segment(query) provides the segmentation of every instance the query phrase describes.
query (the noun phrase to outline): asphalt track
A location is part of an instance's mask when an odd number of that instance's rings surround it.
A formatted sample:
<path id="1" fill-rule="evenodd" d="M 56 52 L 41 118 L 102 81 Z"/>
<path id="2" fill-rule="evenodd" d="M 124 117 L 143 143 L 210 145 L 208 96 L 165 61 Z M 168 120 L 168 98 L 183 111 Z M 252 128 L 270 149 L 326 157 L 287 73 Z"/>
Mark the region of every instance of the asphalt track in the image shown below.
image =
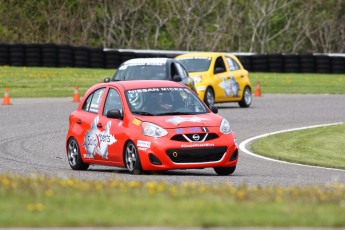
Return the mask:
<path id="1" fill-rule="evenodd" d="M 216 183 L 230 183 L 234 185 L 271 185 L 286 186 L 325 185 L 331 183 L 345 183 L 345 171 L 303 166 L 283 163 L 255 157 L 244 152 L 240 152 L 238 167 L 232 176 L 217 176 L 213 169 L 191 170 L 175 170 L 153 174 L 143 175 L 130 175 L 125 169 L 99 166 L 92 166 L 86 171 L 72 171 L 67 162 L 65 147 L 65 137 L 67 132 L 69 114 L 76 108 L 77 103 L 72 102 L 72 98 L 11 98 L 12 105 L 0 105 L 0 174 L 33 175 L 99 180 L 116 179 L 131 181 L 164 181 L 168 183 L 198 182 L 207 184 Z M 271 95 L 265 94 L 260 97 L 254 97 L 252 106 L 246 109 L 240 108 L 236 103 L 218 104 L 219 113 L 230 121 L 239 143 L 253 137 L 267 133 L 294 128 L 341 122 L 345 122 L 345 95 Z"/>

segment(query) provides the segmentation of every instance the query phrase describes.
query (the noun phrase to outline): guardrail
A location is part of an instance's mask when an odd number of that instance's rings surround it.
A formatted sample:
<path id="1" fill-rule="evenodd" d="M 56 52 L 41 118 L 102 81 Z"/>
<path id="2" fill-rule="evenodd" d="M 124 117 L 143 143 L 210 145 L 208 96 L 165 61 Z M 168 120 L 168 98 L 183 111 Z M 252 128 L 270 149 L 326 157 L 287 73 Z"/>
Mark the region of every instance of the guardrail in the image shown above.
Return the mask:
<path id="1" fill-rule="evenodd" d="M 10 44 L 0 43 L 0 65 L 38 67 L 68 67 L 91 68 L 117 68 L 122 62 L 132 58 L 145 57 L 164 57 L 173 58 L 180 54 L 186 53 L 186 51 L 152 50 L 109 49 L 97 48 L 92 48 L 81 46 L 76 46 L 52 44 Z M 274 72 L 297 73 L 345 73 L 345 54 L 275 54 L 234 53 L 231 53 L 236 55 L 241 61 L 243 65 L 248 71 L 255 72 Z"/>

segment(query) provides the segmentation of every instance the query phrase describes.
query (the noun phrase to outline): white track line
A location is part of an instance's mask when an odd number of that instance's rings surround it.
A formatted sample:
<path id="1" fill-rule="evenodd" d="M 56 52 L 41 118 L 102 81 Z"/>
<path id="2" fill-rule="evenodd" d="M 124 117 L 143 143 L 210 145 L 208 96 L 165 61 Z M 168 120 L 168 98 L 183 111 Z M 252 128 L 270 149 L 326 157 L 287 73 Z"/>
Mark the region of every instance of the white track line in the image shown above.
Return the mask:
<path id="1" fill-rule="evenodd" d="M 341 169 L 330 168 L 318 166 L 306 165 L 298 163 L 294 163 L 285 161 L 278 160 L 258 155 L 246 149 L 246 145 L 251 142 L 258 139 L 266 137 L 272 135 L 279 134 L 279 133 L 295 131 L 308 129 L 336 125 L 344 124 L 344 122 L 337 122 L 339 123 L 334 123 L 318 125 L 302 127 L 300 128 L 289 129 L 268 133 L 264 134 L 250 138 L 240 143 L 239 147 L 240 151 L 241 151 L 249 155 L 257 157 L 263 159 L 276 162 L 289 164 L 302 166 L 316 168 L 326 169 L 340 171 L 345 171 L 345 170 Z"/>

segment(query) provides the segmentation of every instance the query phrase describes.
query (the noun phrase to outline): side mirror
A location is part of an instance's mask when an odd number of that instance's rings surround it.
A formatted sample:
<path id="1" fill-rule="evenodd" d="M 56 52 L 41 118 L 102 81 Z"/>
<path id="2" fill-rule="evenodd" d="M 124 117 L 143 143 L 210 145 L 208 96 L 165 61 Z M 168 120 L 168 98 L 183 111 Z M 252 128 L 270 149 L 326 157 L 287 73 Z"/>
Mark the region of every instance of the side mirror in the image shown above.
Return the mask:
<path id="1" fill-rule="evenodd" d="M 110 82 L 110 78 L 104 78 L 104 83 L 109 83 Z"/>
<path id="2" fill-rule="evenodd" d="M 112 118 L 121 119 L 123 118 L 122 112 L 118 109 L 115 109 L 107 111 L 106 117 L 108 118 Z"/>
<path id="3" fill-rule="evenodd" d="M 212 105 L 209 107 L 212 112 L 216 114 L 218 113 L 218 108 L 214 105 Z"/>
<path id="4" fill-rule="evenodd" d="M 225 72 L 225 68 L 221 67 L 216 67 L 214 71 L 215 74 Z"/>
<path id="5" fill-rule="evenodd" d="M 172 79 L 173 81 L 178 82 L 182 81 L 182 77 L 178 75 L 174 75 Z"/>

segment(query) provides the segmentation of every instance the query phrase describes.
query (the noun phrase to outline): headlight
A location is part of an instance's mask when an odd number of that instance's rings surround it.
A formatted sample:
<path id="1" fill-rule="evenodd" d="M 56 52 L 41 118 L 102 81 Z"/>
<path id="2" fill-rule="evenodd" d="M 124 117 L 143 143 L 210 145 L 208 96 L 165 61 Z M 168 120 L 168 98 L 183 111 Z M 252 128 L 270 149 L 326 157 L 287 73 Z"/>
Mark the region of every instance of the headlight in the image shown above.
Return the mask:
<path id="1" fill-rule="evenodd" d="M 220 132 L 224 134 L 228 134 L 232 132 L 230 125 L 230 124 L 226 119 L 222 119 L 222 121 L 220 127 Z"/>
<path id="2" fill-rule="evenodd" d="M 159 126 L 156 125 L 148 122 L 143 122 L 141 123 L 142 127 L 142 130 L 144 135 L 154 137 L 162 137 L 168 134 L 168 132 L 164 129 Z"/>
<path id="3" fill-rule="evenodd" d="M 194 83 L 197 84 L 202 82 L 202 75 L 197 76 L 193 77 Z"/>

